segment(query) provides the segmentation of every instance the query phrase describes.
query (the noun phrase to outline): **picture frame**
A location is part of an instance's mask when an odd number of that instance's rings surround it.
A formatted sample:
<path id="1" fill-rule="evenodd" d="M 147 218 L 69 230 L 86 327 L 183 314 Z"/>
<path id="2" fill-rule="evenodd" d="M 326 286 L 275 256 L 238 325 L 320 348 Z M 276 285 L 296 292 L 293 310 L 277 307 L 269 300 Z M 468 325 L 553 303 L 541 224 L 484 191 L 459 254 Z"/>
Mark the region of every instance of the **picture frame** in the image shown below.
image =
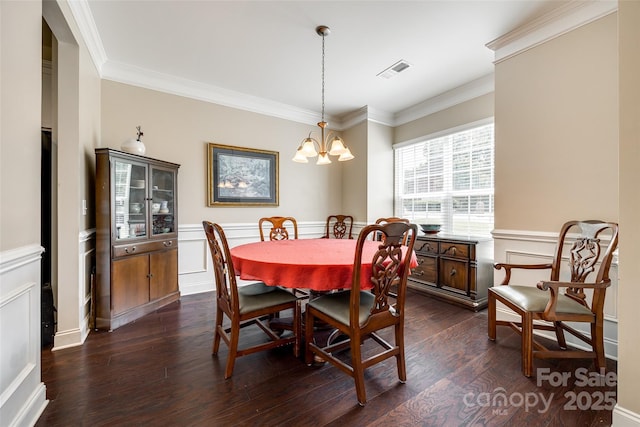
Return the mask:
<path id="1" fill-rule="evenodd" d="M 279 206 L 279 152 L 208 143 L 207 180 L 208 206 Z"/>

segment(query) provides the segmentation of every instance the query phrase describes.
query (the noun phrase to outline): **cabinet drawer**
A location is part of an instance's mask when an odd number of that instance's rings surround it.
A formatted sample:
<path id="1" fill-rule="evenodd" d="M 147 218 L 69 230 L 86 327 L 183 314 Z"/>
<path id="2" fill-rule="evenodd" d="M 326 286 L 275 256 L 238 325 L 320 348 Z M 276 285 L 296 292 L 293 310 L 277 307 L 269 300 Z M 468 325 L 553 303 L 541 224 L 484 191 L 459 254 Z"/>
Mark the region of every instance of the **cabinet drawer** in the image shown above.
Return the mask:
<path id="1" fill-rule="evenodd" d="M 420 253 L 430 254 L 434 254 L 434 255 L 438 254 L 438 242 L 430 241 L 416 240 L 414 247 L 415 252 Z"/>
<path id="2" fill-rule="evenodd" d="M 418 266 L 413 269 L 409 277 L 414 280 L 424 282 L 428 282 L 432 284 L 437 284 L 437 259 L 433 257 L 422 256 L 418 254 L 417 257 Z"/>
<path id="3" fill-rule="evenodd" d="M 444 287 L 450 288 L 461 292 L 468 293 L 468 263 L 460 261 L 455 261 L 442 258 L 441 260 L 440 279 L 439 283 Z"/>
<path id="4" fill-rule="evenodd" d="M 150 241 L 137 243 L 133 243 L 113 246 L 113 256 L 114 258 L 138 254 L 178 247 L 177 239 L 163 239 L 165 240 Z"/>
<path id="5" fill-rule="evenodd" d="M 464 259 L 469 259 L 470 251 L 470 245 L 466 244 L 454 243 L 449 243 L 441 242 L 440 249 L 439 253 L 442 255 L 452 257 Z"/>

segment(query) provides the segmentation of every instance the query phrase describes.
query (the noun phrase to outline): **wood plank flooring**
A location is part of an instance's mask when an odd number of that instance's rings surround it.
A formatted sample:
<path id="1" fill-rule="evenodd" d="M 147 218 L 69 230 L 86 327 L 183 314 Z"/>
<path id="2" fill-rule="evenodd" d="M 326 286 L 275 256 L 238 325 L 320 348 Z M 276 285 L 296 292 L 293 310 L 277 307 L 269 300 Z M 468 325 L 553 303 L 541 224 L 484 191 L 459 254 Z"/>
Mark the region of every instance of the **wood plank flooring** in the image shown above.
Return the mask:
<path id="1" fill-rule="evenodd" d="M 572 378 L 560 384 L 524 377 L 520 372 L 520 338 L 507 328 L 499 328 L 497 342 L 487 340 L 487 311 L 476 313 L 409 290 L 405 334 L 408 380 L 405 385 L 398 382 L 394 358 L 366 370 L 367 406 L 361 407 L 357 404 L 353 380 L 332 366 L 308 367 L 286 347 L 238 358 L 232 379 L 223 378 L 227 349 L 223 343 L 218 357 L 211 356 L 214 309 L 213 293 L 185 296 L 179 301 L 112 332 L 92 332 L 83 346 L 56 351 L 42 350 L 42 376 L 50 402 L 36 425 L 41 426 L 337 426 L 610 426 L 616 387 L 611 380 L 609 386 L 575 384 L 583 368 L 594 368 L 590 360 L 558 361 L 534 360 L 535 368 L 549 368 L 551 373 L 567 373 Z M 261 331 L 245 329 L 241 342 L 262 339 Z M 608 361 L 610 371 L 616 373 L 616 362 Z"/>

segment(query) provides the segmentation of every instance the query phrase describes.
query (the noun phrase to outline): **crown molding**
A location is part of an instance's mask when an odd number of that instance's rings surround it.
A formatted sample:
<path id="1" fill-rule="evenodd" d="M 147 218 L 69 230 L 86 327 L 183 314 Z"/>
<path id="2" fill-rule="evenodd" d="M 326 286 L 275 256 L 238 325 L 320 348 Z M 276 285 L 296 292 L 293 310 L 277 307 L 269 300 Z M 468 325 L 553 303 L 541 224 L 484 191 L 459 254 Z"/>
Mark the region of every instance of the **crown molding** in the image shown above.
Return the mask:
<path id="1" fill-rule="evenodd" d="M 177 95 L 234 108 L 307 124 L 316 125 L 321 119 L 321 115 L 314 111 L 297 108 L 289 105 L 211 85 L 207 85 L 202 83 L 125 64 L 109 61 L 103 65 L 102 78 L 118 82 Z"/>
<path id="2" fill-rule="evenodd" d="M 87 0 L 76 0 L 67 2 L 80 31 L 82 37 L 85 43 L 96 68 L 100 75 L 102 72 L 102 68 L 108 59 L 104 47 L 88 4 Z"/>
<path id="3" fill-rule="evenodd" d="M 494 74 L 490 73 L 468 83 L 428 99 L 420 103 L 399 112 L 395 114 L 394 126 L 398 126 L 421 118 L 445 109 L 489 93 L 493 92 L 495 87 L 494 82 Z"/>
<path id="4" fill-rule="evenodd" d="M 378 110 L 368 106 L 363 106 L 357 110 L 343 115 L 334 127 L 337 130 L 343 130 L 348 129 L 362 122 L 368 121 L 377 123 L 388 126 L 394 126 L 395 120 L 393 114 L 384 111 Z"/>
<path id="5" fill-rule="evenodd" d="M 522 26 L 486 44 L 487 47 L 495 52 L 494 64 L 500 62 L 591 22 L 617 11 L 617 0 L 581 1 L 574 0 L 560 6 Z"/>

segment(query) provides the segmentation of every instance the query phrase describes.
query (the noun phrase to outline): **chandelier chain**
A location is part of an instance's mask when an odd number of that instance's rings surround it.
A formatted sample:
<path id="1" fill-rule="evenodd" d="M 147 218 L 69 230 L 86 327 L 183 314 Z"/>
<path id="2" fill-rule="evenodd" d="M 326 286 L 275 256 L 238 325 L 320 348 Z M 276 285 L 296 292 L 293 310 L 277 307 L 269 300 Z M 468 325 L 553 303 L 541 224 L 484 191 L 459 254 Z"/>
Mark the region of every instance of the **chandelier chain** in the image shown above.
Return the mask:
<path id="1" fill-rule="evenodd" d="M 325 36 L 323 33 L 322 38 L 322 120 L 324 123 L 325 101 Z"/>

